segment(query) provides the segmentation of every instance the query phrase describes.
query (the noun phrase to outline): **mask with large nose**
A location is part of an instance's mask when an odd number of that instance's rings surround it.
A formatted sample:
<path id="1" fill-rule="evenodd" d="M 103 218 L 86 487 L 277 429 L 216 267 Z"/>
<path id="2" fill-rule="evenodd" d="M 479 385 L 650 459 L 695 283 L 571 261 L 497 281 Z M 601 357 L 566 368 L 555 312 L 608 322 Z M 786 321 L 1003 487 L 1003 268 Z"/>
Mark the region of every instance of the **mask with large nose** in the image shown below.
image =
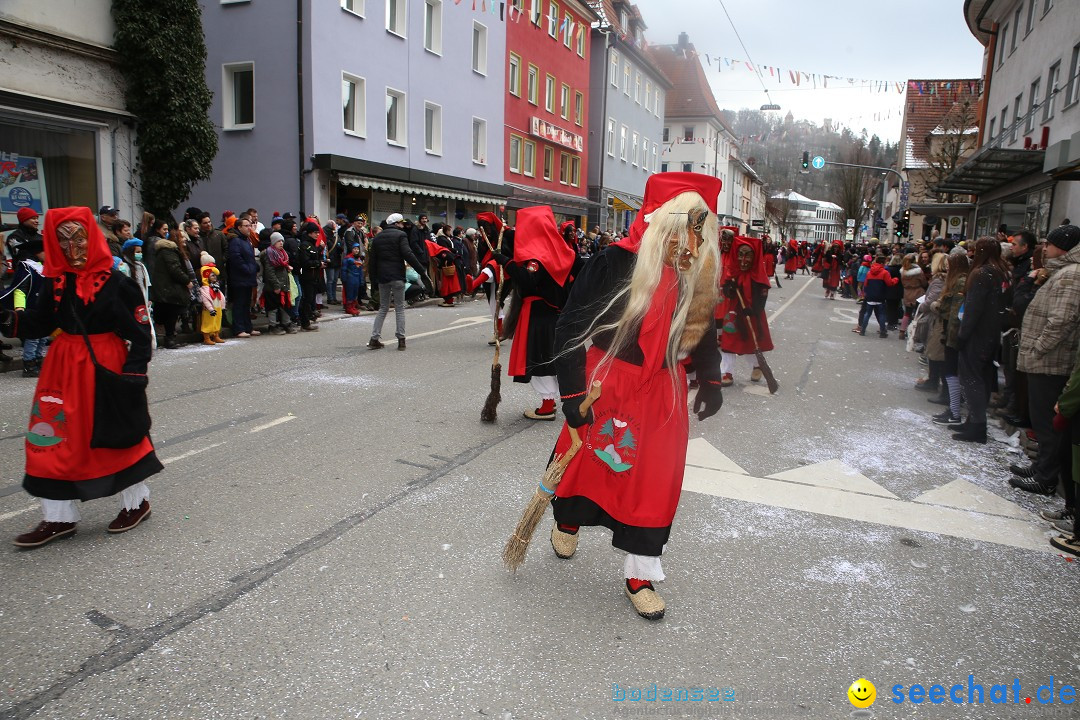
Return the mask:
<path id="1" fill-rule="evenodd" d="M 88 234 L 86 229 L 81 223 L 74 221 L 66 221 L 57 226 L 56 232 L 61 251 L 71 267 L 76 270 L 86 267 L 88 254 Z"/>

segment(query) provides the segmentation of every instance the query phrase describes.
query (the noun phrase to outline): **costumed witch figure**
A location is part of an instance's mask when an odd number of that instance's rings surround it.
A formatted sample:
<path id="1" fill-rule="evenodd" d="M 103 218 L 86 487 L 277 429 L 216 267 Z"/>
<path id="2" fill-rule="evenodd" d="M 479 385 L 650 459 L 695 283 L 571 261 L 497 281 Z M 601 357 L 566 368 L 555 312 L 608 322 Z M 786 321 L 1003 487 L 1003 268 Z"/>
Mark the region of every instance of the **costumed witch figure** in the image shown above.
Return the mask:
<path id="1" fill-rule="evenodd" d="M 4 311 L 3 334 L 23 338 L 41 338 L 58 331 L 51 345 L 35 389 L 25 446 L 26 462 L 23 489 L 41 500 L 43 520 L 35 529 L 14 539 L 17 546 L 31 548 L 74 533 L 80 516 L 76 502 L 121 494 L 122 509 L 107 529 L 114 534 L 132 530 L 150 515 L 149 489 L 144 480 L 163 469 L 147 433 L 124 448 L 107 447 L 123 435 L 123 427 L 95 427 L 95 405 L 114 399 L 97 393 L 96 363 L 113 372 L 144 380 L 152 351 L 150 320 L 142 292 L 135 282 L 112 268 L 112 256 L 105 238 L 88 207 L 49 209 L 45 219 L 45 284 L 36 309 L 13 313 Z"/>
<path id="2" fill-rule="evenodd" d="M 220 335 L 223 313 L 226 301 L 219 284 L 218 279 L 220 272 L 216 265 L 213 257 L 204 250 L 200 256 L 200 272 L 201 282 L 199 292 L 199 296 L 202 306 L 201 322 L 200 327 L 203 337 L 203 343 L 207 345 L 214 345 L 227 342 Z"/>
<path id="3" fill-rule="evenodd" d="M 830 246 L 822 252 L 821 269 L 821 276 L 823 281 L 824 295 L 825 299 L 834 299 L 841 282 L 841 271 L 843 267 L 843 243 L 839 240 L 834 240 Z"/>
<path id="4" fill-rule="evenodd" d="M 586 264 L 557 323 L 556 340 L 558 374 L 566 420 L 554 453 L 563 454 L 571 442 L 568 427 L 581 428 L 584 444 L 568 465 L 552 501 L 555 522 L 550 539 L 556 555 L 566 560 L 575 554 L 581 526 L 603 525 L 613 531 L 612 546 L 627 553 L 624 563 L 625 591 L 638 614 L 651 620 L 664 616 L 665 604 L 653 585 L 665 578 L 659 559 L 668 540 L 682 485 L 689 428 L 685 361 L 693 361 L 700 383 L 693 409 L 703 421 L 721 408 L 720 367 L 713 310 L 717 298 L 718 248 L 717 197 L 722 184 L 719 179 L 694 173 L 669 172 L 652 175 L 646 184 L 644 201 L 627 237 L 603 250 Z M 594 380 L 602 384 L 601 396 L 583 417 L 579 408 Z"/>
<path id="5" fill-rule="evenodd" d="M 786 275 L 786 279 L 793 279 L 799 268 L 800 262 L 800 253 L 798 241 L 793 238 L 787 242 L 784 267 Z"/>
<path id="6" fill-rule="evenodd" d="M 548 206 L 535 206 L 518 210 L 512 262 L 504 254 L 496 253 L 494 257 L 512 280 L 520 302 L 513 331 L 513 340 L 507 370 L 515 382 L 529 383 L 540 396 L 541 404 L 537 409 L 524 411 L 524 417 L 534 420 L 553 421 L 556 415 L 555 400 L 560 395 L 555 363 L 555 331 L 557 319 L 568 298 L 573 283 L 583 264 L 576 251 L 559 233 L 552 209 Z"/>
<path id="7" fill-rule="evenodd" d="M 722 383 L 726 388 L 734 383 L 733 375 L 737 356 L 755 354 L 755 334 L 758 348 L 762 351 L 771 351 L 773 347 L 765 312 L 770 283 L 762 260 L 761 241 L 757 238 L 738 236 L 734 240 L 734 244 L 730 261 L 724 265 L 720 282 L 723 299 L 717 306 L 715 316 L 722 329 L 719 340 L 723 369 Z M 758 383 L 762 378 L 762 372 L 755 360 L 750 379 Z"/>

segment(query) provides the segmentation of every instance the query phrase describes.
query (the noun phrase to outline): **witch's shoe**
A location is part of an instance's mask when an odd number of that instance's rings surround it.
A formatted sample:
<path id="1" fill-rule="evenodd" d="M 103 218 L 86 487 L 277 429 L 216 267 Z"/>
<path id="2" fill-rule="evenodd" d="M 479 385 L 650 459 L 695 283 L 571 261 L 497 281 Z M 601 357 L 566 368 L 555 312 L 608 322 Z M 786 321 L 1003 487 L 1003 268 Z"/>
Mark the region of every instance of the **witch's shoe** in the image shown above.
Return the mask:
<path id="1" fill-rule="evenodd" d="M 572 557 L 576 551 L 579 537 L 577 528 L 573 528 L 573 532 L 564 532 L 556 522 L 552 527 L 551 538 L 551 544 L 556 555 L 561 559 L 568 559 Z"/>
<path id="2" fill-rule="evenodd" d="M 734 384 L 733 375 L 730 373 L 723 373 L 721 381 L 721 387 L 729 387 Z"/>
<path id="3" fill-rule="evenodd" d="M 651 620 L 658 620 L 664 616 L 665 608 L 664 601 L 654 589 L 651 582 L 632 579 L 626 579 L 625 584 L 625 593 L 631 601 L 636 611 L 641 617 Z"/>
<path id="4" fill-rule="evenodd" d="M 213 333 L 203 333 L 203 345 L 210 345 L 212 346 L 217 344 L 213 339 Z"/>
<path id="5" fill-rule="evenodd" d="M 76 534 L 76 522 L 53 522 L 41 521 L 34 530 L 17 536 L 14 541 L 15 546 L 27 548 L 38 547 L 61 537 Z"/>
<path id="6" fill-rule="evenodd" d="M 544 399 L 540 407 L 534 410 L 528 410 L 523 413 L 524 417 L 535 420 L 554 420 L 556 413 L 554 399 Z"/>
<path id="7" fill-rule="evenodd" d="M 760 367 L 754 367 L 751 374 L 751 382 L 759 382 L 762 378 L 763 374 Z"/>
<path id="8" fill-rule="evenodd" d="M 116 518 L 108 525 L 108 533 L 121 533 L 126 532 L 134 528 L 151 515 L 150 505 L 148 500 L 143 500 L 139 507 L 133 510 L 122 509 Z"/>

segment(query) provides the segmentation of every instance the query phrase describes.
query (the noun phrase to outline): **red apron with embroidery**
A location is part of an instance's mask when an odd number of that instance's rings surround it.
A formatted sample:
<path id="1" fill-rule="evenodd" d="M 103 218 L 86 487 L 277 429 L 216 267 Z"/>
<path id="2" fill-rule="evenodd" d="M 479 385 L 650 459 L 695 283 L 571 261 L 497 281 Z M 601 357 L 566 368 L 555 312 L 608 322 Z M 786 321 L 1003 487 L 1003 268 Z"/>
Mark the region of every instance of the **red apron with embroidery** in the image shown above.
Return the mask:
<path id="1" fill-rule="evenodd" d="M 111 475 L 133 465 L 154 449 L 148 436 L 132 448 L 120 449 L 90 448 L 90 441 L 93 428 L 95 385 L 94 367 L 82 336 L 60 333 L 50 345 L 35 391 L 25 444 L 27 475 L 74 482 Z M 127 346 L 116 333 L 89 334 L 98 362 L 110 370 L 120 372 L 127 356 Z"/>

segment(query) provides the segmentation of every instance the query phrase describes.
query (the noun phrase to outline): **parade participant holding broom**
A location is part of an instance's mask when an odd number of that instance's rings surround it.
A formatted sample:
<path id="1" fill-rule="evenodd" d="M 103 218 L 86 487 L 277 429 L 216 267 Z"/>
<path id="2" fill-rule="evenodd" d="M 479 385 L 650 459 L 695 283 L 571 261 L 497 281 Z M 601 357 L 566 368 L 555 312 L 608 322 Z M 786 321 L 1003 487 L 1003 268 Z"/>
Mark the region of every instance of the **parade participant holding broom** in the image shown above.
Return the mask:
<path id="1" fill-rule="evenodd" d="M 758 357 L 761 352 L 773 350 L 773 346 L 764 309 L 770 286 L 762 261 L 760 239 L 738 236 L 734 240 L 733 262 L 725 263 L 720 286 L 725 299 L 716 307 L 716 317 L 721 329 L 719 342 L 723 359 L 723 371 L 722 384 L 726 387 L 734 384 L 733 375 L 737 355 L 755 355 L 751 380 L 757 382 L 761 380 L 763 373 Z"/>
<path id="2" fill-rule="evenodd" d="M 23 489 L 40 499 L 44 518 L 35 529 L 16 538 L 15 545 L 29 549 L 74 533 L 80 516 L 76 502 L 120 494 L 123 509 L 107 528 L 113 534 L 133 529 L 150 515 L 149 489 L 144 480 L 163 469 L 149 437 L 150 422 L 145 391 L 147 366 L 151 356 L 151 328 L 143 293 L 135 282 L 112 268 L 112 256 L 104 235 L 87 207 L 49 209 L 45 221 L 44 286 L 36 309 L 3 313 L 3 334 L 25 338 L 43 338 L 59 330 L 45 359 L 35 391 L 25 445 L 26 461 Z"/>
<path id="3" fill-rule="evenodd" d="M 613 531 L 612 545 L 628 553 L 624 563 L 625 591 L 638 614 L 651 620 L 662 617 L 666 607 L 652 584 L 665 579 L 659 559 L 669 535 L 682 485 L 689 428 L 684 360 L 693 359 L 700 381 L 693 408 L 702 421 L 721 409 L 720 366 L 712 311 L 716 304 L 719 247 L 716 202 L 722 184 L 717 178 L 691 173 L 670 172 L 652 175 L 646 184 L 644 201 L 628 237 L 604 249 L 587 263 L 559 320 L 556 333 L 557 364 L 566 422 L 554 451 L 558 459 L 571 448 L 571 427 L 584 436 L 585 444 L 571 459 L 554 491 L 551 542 L 557 556 L 569 559 L 576 551 L 580 526 L 604 525 Z M 515 567 L 523 560 L 532 529 L 519 526 L 503 554 L 508 566 Z"/>
<path id="4" fill-rule="evenodd" d="M 554 357 L 556 321 L 569 295 L 573 281 L 583 265 L 575 250 L 559 232 L 550 206 L 535 206 L 521 209 L 517 213 L 513 261 L 501 254 L 495 254 L 496 261 L 503 265 L 519 294 L 521 305 L 518 313 L 507 371 L 515 382 L 529 383 L 540 396 L 541 404 L 537 409 L 523 412 L 527 419 L 553 421 L 556 414 L 555 401 L 559 394 Z"/>

